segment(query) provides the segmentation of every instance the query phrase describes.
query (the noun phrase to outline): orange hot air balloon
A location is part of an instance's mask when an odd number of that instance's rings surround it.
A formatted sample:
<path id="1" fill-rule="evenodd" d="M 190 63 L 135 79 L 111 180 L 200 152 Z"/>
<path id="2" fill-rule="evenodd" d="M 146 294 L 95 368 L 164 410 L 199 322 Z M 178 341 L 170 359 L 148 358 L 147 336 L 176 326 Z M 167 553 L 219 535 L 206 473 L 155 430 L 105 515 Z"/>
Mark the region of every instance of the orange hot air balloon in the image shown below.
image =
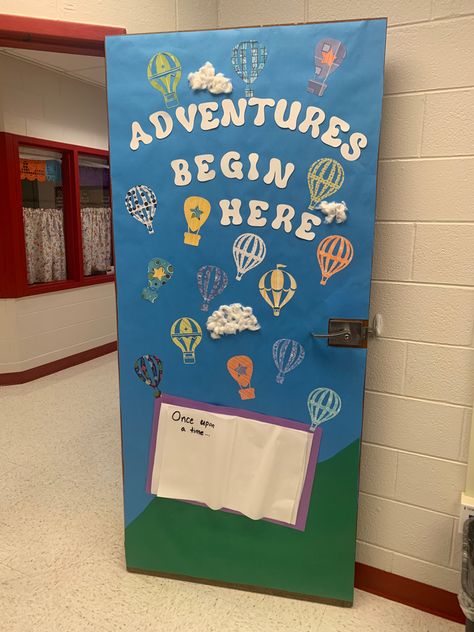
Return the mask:
<path id="1" fill-rule="evenodd" d="M 242 355 L 238 355 L 230 358 L 227 362 L 227 368 L 232 377 L 236 380 L 240 387 L 239 394 L 242 400 L 253 399 L 255 398 L 255 390 L 250 385 L 250 383 L 253 371 L 253 363 L 250 357 Z"/>
<path id="2" fill-rule="evenodd" d="M 297 286 L 295 278 L 288 272 L 283 269 L 287 267 L 282 264 L 277 264 L 276 268 L 267 272 L 260 278 L 259 285 L 259 290 L 263 298 L 266 302 L 273 310 L 274 316 L 279 316 L 281 309 L 291 300 L 295 293 Z"/>
<path id="3" fill-rule="evenodd" d="M 326 285 L 327 281 L 330 277 L 346 268 L 352 260 L 354 252 L 352 244 L 347 238 L 339 235 L 330 235 L 322 240 L 318 246 L 317 251 L 317 259 L 322 273 L 321 284 Z"/>

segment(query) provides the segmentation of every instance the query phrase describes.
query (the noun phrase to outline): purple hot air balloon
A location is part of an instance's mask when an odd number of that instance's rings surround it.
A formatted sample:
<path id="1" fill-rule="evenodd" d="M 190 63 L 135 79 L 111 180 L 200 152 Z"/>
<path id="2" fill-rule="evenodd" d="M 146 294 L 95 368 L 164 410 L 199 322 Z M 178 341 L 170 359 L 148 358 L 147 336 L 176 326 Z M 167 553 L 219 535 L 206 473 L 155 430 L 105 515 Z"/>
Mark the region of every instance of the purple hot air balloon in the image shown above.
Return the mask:
<path id="1" fill-rule="evenodd" d="M 303 346 L 297 341 L 289 339 L 278 339 L 273 345 L 272 349 L 274 362 L 279 372 L 277 373 L 276 381 L 281 384 L 285 380 L 285 375 L 296 368 L 303 360 L 305 356 L 305 352 Z"/>
<path id="2" fill-rule="evenodd" d="M 204 300 L 200 310 L 204 311 L 208 311 L 209 304 L 211 300 L 224 291 L 228 283 L 228 277 L 225 271 L 218 267 L 210 265 L 200 267 L 197 273 L 197 281 L 199 290 Z"/>
<path id="3" fill-rule="evenodd" d="M 342 63 L 346 56 L 346 49 L 343 43 L 338 40 L 330 38 L 326 38 L 321 40 L 316 44 L 314 57 L 315 63 L 315 79 L 309 80 L 307 88 L 309 92 L 322 97 L 327 87 L 327 80 L 330 74 L 336 71 Z"/>
<path id="4" fill-rule="evenodd" d="M 134 364 L 134 369 L 136 374 L 142 381 L 153 389 L 155 397 L 160 396 L 161 392 L 158 388 L 162 377 L 163 369 L 162 361 L 155 355 L 147 354 L 137 358 Z"/>

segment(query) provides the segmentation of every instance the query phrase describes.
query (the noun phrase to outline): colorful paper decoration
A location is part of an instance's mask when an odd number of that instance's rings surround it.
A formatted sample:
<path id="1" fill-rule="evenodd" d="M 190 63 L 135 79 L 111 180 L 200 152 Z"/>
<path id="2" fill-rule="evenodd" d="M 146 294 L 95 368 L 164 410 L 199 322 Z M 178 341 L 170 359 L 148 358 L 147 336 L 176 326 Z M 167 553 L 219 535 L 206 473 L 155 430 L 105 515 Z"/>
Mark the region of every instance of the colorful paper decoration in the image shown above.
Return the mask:
<path id="1" fill-rule="evenodd" d="M 196 196 L 191 196 L 186 199 L 184 203 L 184 212 L 188 227 L 188 231 L 184 233 L 184 243 L 188 245 L 198 246 L 201 238 L 199 232 L 201 227 L 207 220 L 209 216 L 211 208 L 209 201 L 204 198 Z"/>
<path id="2" fill-rule="evenodd" d="M 227 286 L 228 282 L 228 277 L 225 271 L 216 266 L 208 265 L 206 266 L 201 266 L 197 273 L 197 281 L 199 290 L 204 300 L 200 310 L 204 311 L 208 311 L 211 300 L 222 293 Z"/>
<path id="3" fill-rule="evenodd" d="M 239 394 L 242 400 L 255 399 L 255 390 L 250 385 L 251 379 L 253 372 L 253 363 L 250 357 L 243 355 L 238 355 L 230 358 L 227 362 L 227 368 L 230 374 L 239 385 L 241 387 L 239 390 Z"/>
<path id="4" fill-rule="evenodd" d="M 170 332 L 173 343 L 182 351 L 184 364 L 195 364 L 195 351 L 202 339 L 202 330 L 198 322 L 189 317 L 183 317 L 176 320 L 173 324 Z"/>
<path id="5" fill-rule="evenodd" d="M 352 260 L 354 252 L 352 244 L 348 239 L 340 235 L 332 235 L 323 239 L 319 244 L 317 248 L 317 258 L 322 274 L 320 284 L 324 286 L 330 277 L 346 268 Z"/>
<path id="6" fill-rule="evenodd" d="M 237 270 L 236 280 L 240 281 L 243 275 L 257 266 L 264 260 L 266 253 L 266 245 L 262 238 L 252 233 L 244 233 L 237 237 L 233 245 L 233 255 Z"/>
<path id="7" fill-rule="evenodd" d="M 314 432 L 318 426 L 325 422 L 326 422 L 338 415 L 341 409 L 341 401 L 340 397 L 336 392 L 329 388 L 324 388 L 320 387 L 313 390 L 308 397 L 307 403 L 311 421 L 310 431 Z"/>
<path id="8" fill-rule="evenodd" d="M 40 160 L 20 159 L 20 176 L 22 180 L 46 182 L 46 163 L 44 160 Z"/>
<path id="9" fill-rule="evenodd" d="M 156 211 L 157 203 L 157 199 L 153 190 L 147 186 L 143 185 L 138 185 L 129 189 L 125 197 L 125 205 L 129 214 L 146 227 L 150 235 L 154 233 L 152 222 Z"/>
<path id="10" fill-rule="evenodd" d="M 321 158 L 313 163 L 309 169 L 307 178 L 310 197 L 310 203 L 308 207 L 309 210 L 315 210 L 319 202 L 337 192 L 341 187 L 344 181 L 344 170 L 342 166 L 338 161 L 328 158 Z"/>
<path id="11" fill-rule="evenodd" d="M 259 290 L 266 303 L 272 307 L 274 316 L 279 316 L 281 310 L 293 297 L 297 287 L 296 279 L 288 272 L 282 269 L 287 267 L 282 264 L 277 264 L 276 268 L 267 272 L 260 278 L 259 285 Z"/>
<path id="12" fill-rule="evenodd" d="M 160 397 L 161 392 L 158 387 L 162 378 L 163 370 L 162 360 L 155 355 L 147 354 L 142 356 L 141 356 L 135 361 L 134 366 L 135 373 L 142 381 L 153 389 L 155 397 Z"/>
<path id="13" fill-rule="evenodd" d="M 279 339 L 273 344 L 272 351 L 274 362 L 278 371 L 276 378 L 276 383 L 283 384 L 286 374 L 298 367 L 305 357 L 305 352 L 303 346 L 297 341 L 289 339 Z"/>
<path id="14" fill-rule="evenodd" d="M 178 58 L 170 52 L 159 52 L 150 59 L 147 70 L 148 79 L 152 87 L 163 94 L 165 105 L 168 108 L 173 108 L 179 105 L 177 93 L 177 87 L 181 77 L 181 64 Z"/>
<path id="15" fill-rule="evenodd" d="M 166 284 L 171 278 L 173 274 L 173 266 L 166 260 L 159 258 L 154 258 L 148 262 L 148 286 L 142 290 L 141 297 L 153 303 L 156 301 L 158 295 L 157 291 L 161 286 Z"/>
<path id="16" fill-rule="evenodd" d="M 237 75 L 243 80 L 246 85 L 245 94 L 246 97 L 253 97 L 254 93 L 250 86 L 255 81 L 265 65 L 267 58 L 267 50 L 265 46 L 254 40 L 240 42 L 232 49 L 232 64 Z"/>
<path id="17" fill-rule="evenodd" d="M 316 79 L 309 80 L 308 85 L 308 92 L 315 94 L 318 96 L 323 96 L 327 86 L 327 80 L 330 74 L 334 72 L 340 67 L 346 56 L 346 49 L 343 43 L 338 40 L 330 38 L 325 38 L 316 44 L 314 57 L 315 67 L 315 75 Z"/>

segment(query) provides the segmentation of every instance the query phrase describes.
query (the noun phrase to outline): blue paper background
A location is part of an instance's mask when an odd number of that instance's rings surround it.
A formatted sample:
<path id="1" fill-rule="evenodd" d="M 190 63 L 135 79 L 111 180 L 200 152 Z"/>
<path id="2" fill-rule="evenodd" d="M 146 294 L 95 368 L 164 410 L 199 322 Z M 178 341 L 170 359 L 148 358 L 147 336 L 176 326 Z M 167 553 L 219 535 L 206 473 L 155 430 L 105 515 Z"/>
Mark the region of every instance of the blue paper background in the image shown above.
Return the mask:
<path id="1" fill-rule="evenodd" d="M 138 515 L 153 497 L 145 492 L 153 407 L 153 392 L 135 377 L 134 360 L 146 352 L 158 355 L 164 363 L 162 390 L 169 394 L 222 405 L 244 408 L 308 423 L 307 396 L 317 386 L 327 386 L 341 394 L 342 412 L 324 427 L 319 461 L 328 459 L 360 437 L 366 350 L 327 347 L 324 341 L 312 341 L 310 332 L 326 332 L 329 317 L 368 318 L 377 162 L 386 20 L 358 22 L 130 36 L 107 38 L 106 49 L 118 310 L 121 406 L 125 478 L 126 525 Z M 166 110 L 162 95 L 149 85 L 146 72 L 149 59 L 158 51 L 170 51 L 180 59 L 183 71 L 178 90 L 179 105 L 244 97 L 245 85 L 232 69 L 231 52 L 235 43 L 254 38 L 267 47 L 268 62 L 253 86 L 255 96 L 301 102 L 303 107 L 314 104 L 327 112 L 323 132 L 331 115 L 339 116 L 368 137 L 368 145 L 357 161 L 347 162 L 338 151 L 301 132 L 279 129 L 269 108 L 264 127 L 253 126 L 255 107 L 248 107 L 246 126 L 200 130 L 198 114 L 193 133 L 186 132 L 176 120 L 170 137 L 130 150 L 131 122 L 137 119 L 148 133 L 154 134 L 147 116 L 158 110 Z M 346 175 L 342 188 L 330 200 L 345 200 L 350 210 L 347 223 L 315 226 L 316 239 L 309 242 L 270 227 L 277 203 L 289 203 L 295 208 L 294 231 L 309 203 L 306 171 L 320 157 L 334 158 L 342 164 Z M 209 264 L 223 268 L 229 276 L 228 288 L 211 303 L 210 310 L 234 302 L 252 306 L 262 328 L 258 333 L 246 332 L 214 342 L 204 329 L 208 313 L 201 311 L 202 300 L 195 276 L 200 266 Z M 257 151 L 262 179 L 271 156 L 295 163 L 296 168 L 285 190 L 258 181 L 227 179 L 219 171 L 219 160 L 226 151 L 237 150 L 247 168 L 246 155 Z M 348 50 L 344 63 L 329 78 L 325 94 L 322 98 L 307 92 L 308 79 L 314 78 L 314 47 L 323 36 L 341 40 Z M 341 234 L 351 239 L 355 254 L 351 265 L 322 286 L 316 255 L 317 244 L 329 234 Z M 276 319 L 258 291 L 260 275 L 282 262 L 299 283 L 295 295 Z M 245 232 L 257 233 L 266 241 L 267 255 L 263 263 L 236 282 L 232 246 L 236 237 Z M 138 183 L 152 187 L 158 198 L 153 235 L 127 213 L 124 203 L 126 191 Z M 181 316 L 190 316 L 200 323 L 204 336 L 196 351 L 196 365 L 183 365 L 180 350 L 170 340 L 170 325 Z M 207 60 L 234 82 L 232 95 L 213 96 L 206 91 L 194 92 L 188 87 L 187 74 L 196 70 Z M 202 228 L 199 248 L 183 244 L 186 227 L 182 203 L 190 195 L 206 197 L 212 205 L 210 217 Z M 279 338 L 292 338 L 302 343 L 307 354 L 302 364 L 278 385 L 271 345 Z M 237 385 L 226 370 L 227 358 L 240 353 L 253 358 L 256 399 L 241 401 Z M 174 277 L 160 290 L 154 306 L 140 298 L 141 291 L 147 284 L 147 263 L 158 256 L 174 264 Z M 219 199 L 241 198 L 244 223 L 239 226 L 221 226 Z M 267 227 L 257 228 L 246 225 L 248 200 L 266 200 L 270 205 Z M 214 153 L 217 178 L 205 183 L 196 182 L 195 154 Z M 175 187 L 171 159 L 186 158 L 193 172 L 193 181 L 186 187 Z"/>

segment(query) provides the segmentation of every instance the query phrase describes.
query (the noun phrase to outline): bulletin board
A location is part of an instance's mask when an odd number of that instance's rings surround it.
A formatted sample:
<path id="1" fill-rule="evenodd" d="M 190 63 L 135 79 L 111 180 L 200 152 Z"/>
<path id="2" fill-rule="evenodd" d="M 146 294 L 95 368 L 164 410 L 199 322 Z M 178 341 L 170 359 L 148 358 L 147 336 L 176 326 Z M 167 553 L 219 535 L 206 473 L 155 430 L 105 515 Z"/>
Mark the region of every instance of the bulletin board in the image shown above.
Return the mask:
<path id="1" fill-rule="evenodd" d="M 126 559 L 129 570 L 347 605 L 353 600 L 359 457 L 366 349 L 335 348 L 311 335 L 327 331 L 330 317 L 367 319 L 369 298 L 386 27 L 386 19 L 110 37 L 106 40 L 107 81 L 117 290 Z"/>

